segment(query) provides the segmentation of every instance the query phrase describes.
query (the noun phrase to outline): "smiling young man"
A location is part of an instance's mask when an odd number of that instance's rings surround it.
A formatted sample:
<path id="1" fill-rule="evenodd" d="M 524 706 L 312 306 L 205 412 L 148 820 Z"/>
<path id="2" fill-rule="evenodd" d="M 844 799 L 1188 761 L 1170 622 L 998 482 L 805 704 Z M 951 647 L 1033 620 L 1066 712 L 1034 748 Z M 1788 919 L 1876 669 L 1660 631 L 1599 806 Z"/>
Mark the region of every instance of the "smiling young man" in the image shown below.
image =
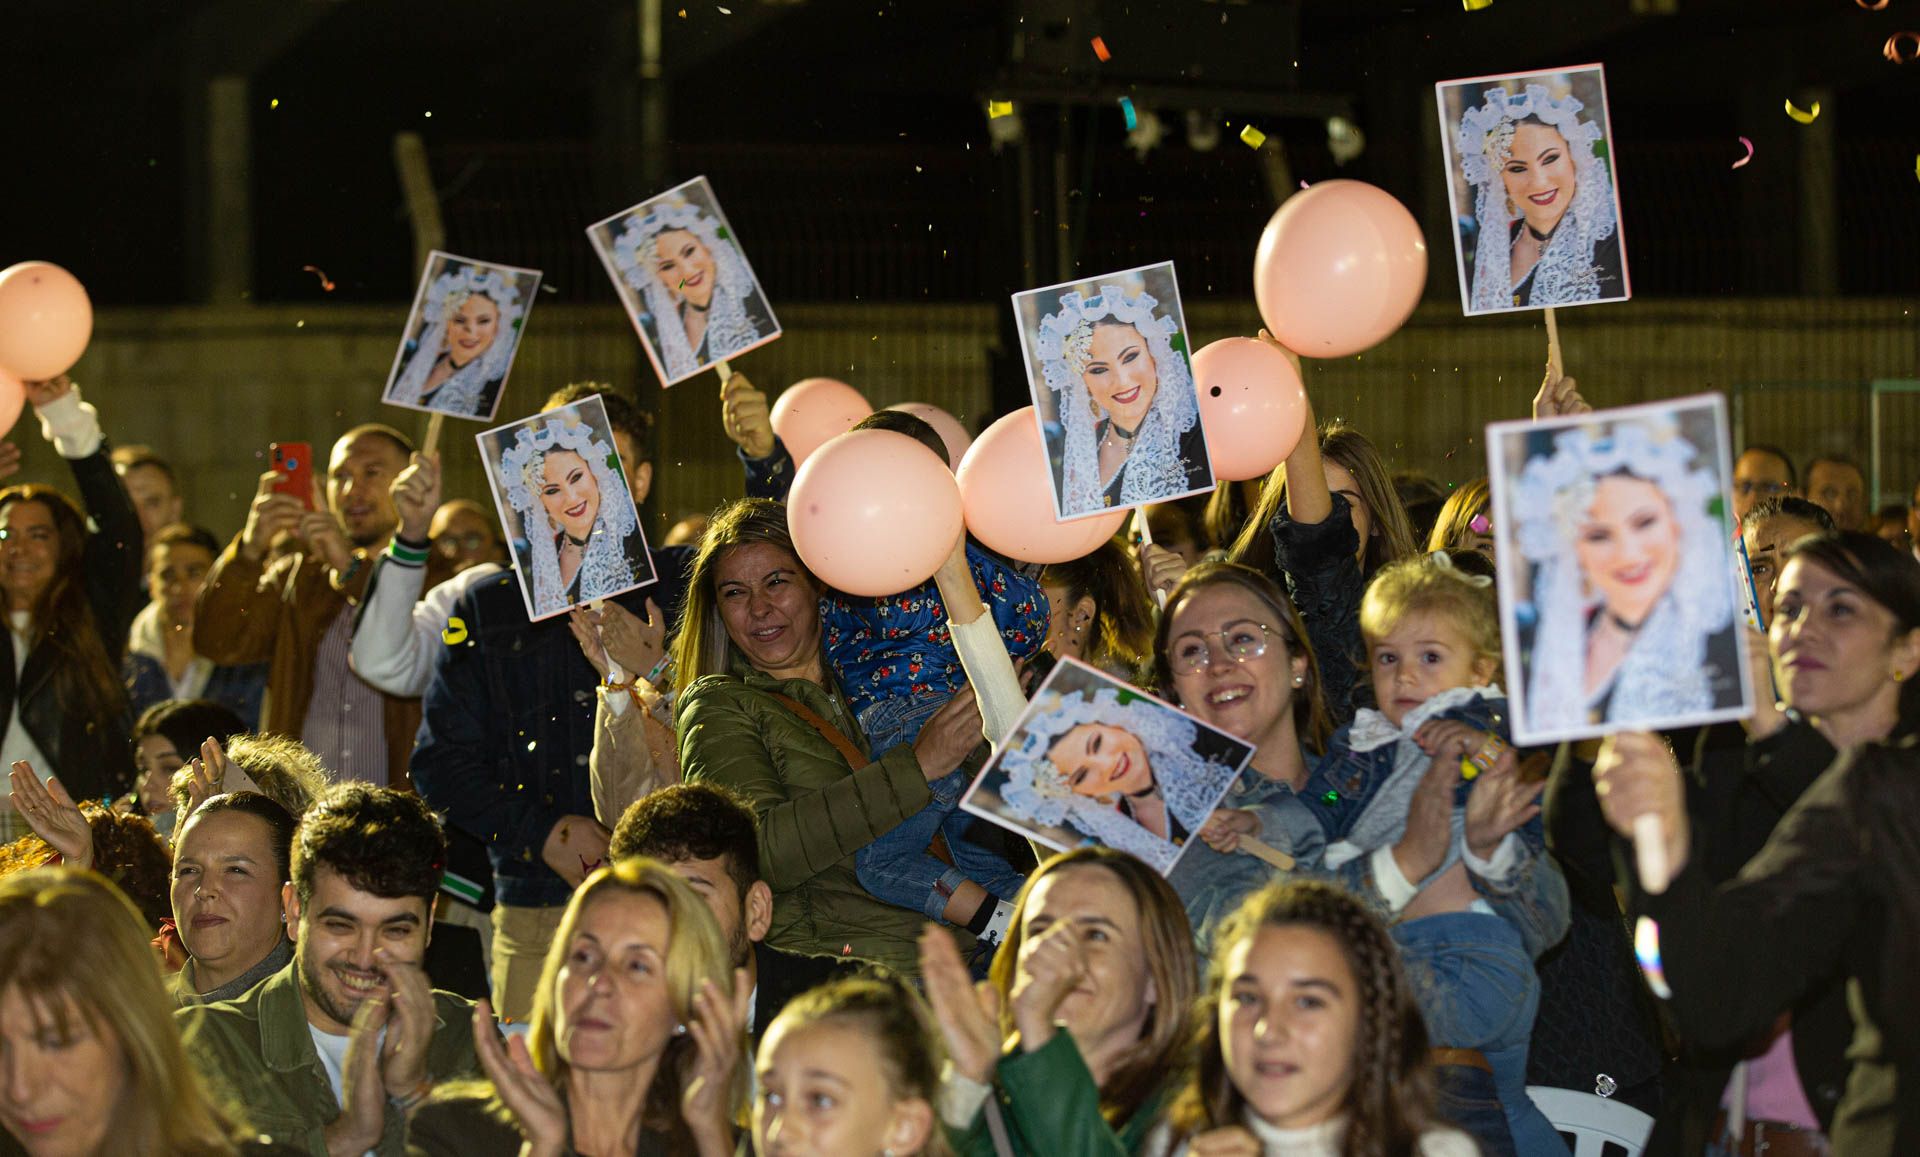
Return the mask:
<path id="1" fill-rule="evenodd" d="M 269 662 L 267 711 L 261 729 L 299 738 L 338 777 L 384 786 L 406 786 L 407 759 L 420 718 L 418 701 L 387 696 L 358 677 L 348 666 L 355 603 L 366 591 L 372 560 L 393 536 L 399 520 L 387 489 L 407 464 L 413 448 L 405 436 L 385 425 L 364 425 L 348 431 L 333 446 L 325 472 L 323 509 L 312 509 L 300 499 L 274 490 L 282 475 L 263 473 L 243 530 L 214 563 L 197 602 L 193 626 L 193 650 L 220 666 Z M 298 551 L 269 564 L 269 551 L 277 534 L 297 535 L 302 545 Z"/>
<path id="2" fill-rule="evenodd" d="M 293 962 L 238 999 L 180 1011 L 182 1032 L 192 1063 L 218 1096 L 237 1108 L 255 1130 L 320 1157 L 403 1153 L 405 1116 L 441 1081 L 479 1074 L 470 1025 L 473 1005 L 457 996 L 432 990 L 420 965 L 430 936 L 433 902 L 445 856 L 445 843 L 431 813 L 410 793 L 351 784 L 336 786 L 317 800 L 301 822 L 282 899 L 296 943 Z"/>

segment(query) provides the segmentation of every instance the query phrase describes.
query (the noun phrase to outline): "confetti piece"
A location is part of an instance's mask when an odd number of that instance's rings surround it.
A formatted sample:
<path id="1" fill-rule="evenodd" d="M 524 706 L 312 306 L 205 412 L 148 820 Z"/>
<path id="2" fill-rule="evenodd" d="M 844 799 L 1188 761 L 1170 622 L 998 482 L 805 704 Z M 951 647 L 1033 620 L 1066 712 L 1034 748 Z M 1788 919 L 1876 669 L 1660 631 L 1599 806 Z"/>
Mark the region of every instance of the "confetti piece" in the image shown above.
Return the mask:
<path id="1" fill-rule="evenodd" d="M 1657 923 L 1648 917 L 1642 916 L 1637 921 L 1634 939 L 1636 958 L 1652 992 L 1658 999 L 1670 1000 L 1673 994 L 1664 979 L 1659 943 L 1659 931 Z"/>
<path id="2" fill-rule="evenodd" d="M 1465 11 L 1470 12 L 1482 10 L 1491 7 L 1493 0 L 1463 0 L 1463 7 Z"/>
<path id="3" fill-rule="evenodd" d="M 1801 124 L 1810 124 L 1818 117 L 1820 110 L 1820 105 L 1817 100 L 1812 103 L 1809 109 L 1801 111 L 1789 98 L 1785 103 L 1785 112 L 1792 119 Z"/>
<path id="4" fill-rule="evenodd" d="M 1915 168 L 1916 178 L 1920 178 L 1920 154 L 1916 154 L 1916 159 Z"/>
<path id="5" fill-rule="evenodd" d="M 1091 45 L 1096 56 L 1102 63 L 1111 60 L 1111 55 L 1102 37 L 1097 36 L 1092 38 Z"/>
<path id="6" fill-rule="evenodd" d="M 1124 117 L 1126 127 L 1131 133 L 1137 126 L 1138 120 L 1136 111 L 1130 98 L 1124 96 L 1119 98 L 1119 104 Z"/>
<path id="7" fill-rule="evenodd" d="M 1239 139 L 1252 148 L 1257 149 L 1262 147 L 1267 135 L 1250 124 L 1243 127 L 1239 135 Z"/>
<path id="8" fill-rule="evenodd" d="M 732 11 L 725 7 L 716 5 L 719 12 L 724 15 L 732 15 Z"/>
<path id="9" fill-rule="evenodd" d="M 1012 115 L 1014 106 L 1012 101 L 997 101 L 989 100 L 987 107 L 989 119 L 995 119 Z"/>
<path id="10" fill-rule="evenodd" d="M 1901 31 L 1890 36 L 1883 49 L 1883 55 L 1890 61 L 1897 64 L 1903 64 L 1920 58 L 1920 34 L 1913 31 Z M 1900 47 L 1902 40 L 1911 40 L 1913 44 L 1912 51 L 1903 54 Z"/>
<path id="11" fill-rule="evenodd" d="M 302 267 L 303 271 L 314 273 L 319 278 L 323 291 L 332 292 L 336 287 L 335 283 L 327 277 L 325 273 L 316 266 L 309 264 Z"/>
<path id="12" fill-rule="evenodd" d="M 1732 163 L 1731 168 L 1736 170 L 1749 164 L 1754 154 L 1754 147 L 1750 139 L 1742 136 L 1738 140 L 1746 147 L 1746 156 Z"/>
<path id="13" fill-rule="evenodd" d="M 1857 5 L 1861 8 L 1868 11 L 1878 11 L 1886 8 L 1889 0 L 1876 0 L 1870 3 L 1869 0 L 1856 0 Z"/>
<path id="14" fill-rule="evenodd" d="M 446 645 L 453 646 L 466 641 L 468 634 L 467 626 L 462 618 L 456 616 L 449 619 L 447 627 L 443 629 L 442 636 L 443 641 Z"/>
<path id="15" fill-rule="evenodd" d="M 281 103 L 278 98 L 271 98 L 269 105 L 270 109 L 277 109 Z"/>

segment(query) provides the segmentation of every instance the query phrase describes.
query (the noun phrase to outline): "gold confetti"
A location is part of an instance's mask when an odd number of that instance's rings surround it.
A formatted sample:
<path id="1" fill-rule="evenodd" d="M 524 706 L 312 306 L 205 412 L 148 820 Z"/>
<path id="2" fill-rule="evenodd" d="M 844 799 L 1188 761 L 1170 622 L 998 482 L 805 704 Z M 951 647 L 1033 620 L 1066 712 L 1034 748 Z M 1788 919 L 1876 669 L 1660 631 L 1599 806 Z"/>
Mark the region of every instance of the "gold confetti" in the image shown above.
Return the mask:
<path id="1" fill-rule="evenodd" d="M 1488 8 L 1492 5 L 1493 0 L 1463 0 L 1463 4 L 1464 10 L 1470 12 L 1482 10 Z"/>
<path id="2" fill-rule="evenodd" d="M 1820 115 L 1820 104 L 1817 100 L 1812 103 L 1809 109 L 1801 111 L 1789 98 L 1785 103 L 1785 112 L 1792 119 L 1801 124 L 1810 124 Z"/>
<path id="3" fill-rule="evenodd" d="M 446 645 L 453 646 L 466 641 L 468 637 L 468 629 L 463 619 L 459 617 L 451 617 L 449 621 L 447 627 L 443 629 L 442 636 L 443 641 Z"/>
<path id="4" fill-rule="evenodd" d="M 1250 124 L 1244 126 L 1239 135 L 1240 139 L 1251 148 L 1258 149 L 1263 145 L 1267 135 Z"/>
<path id="5" fill-rule="evenodd" d="M 995 119 L 1012 115 L 1014 109 L 1012 101 L 997 101 L 989 100 L 987 107 L 989 119 Z"/>

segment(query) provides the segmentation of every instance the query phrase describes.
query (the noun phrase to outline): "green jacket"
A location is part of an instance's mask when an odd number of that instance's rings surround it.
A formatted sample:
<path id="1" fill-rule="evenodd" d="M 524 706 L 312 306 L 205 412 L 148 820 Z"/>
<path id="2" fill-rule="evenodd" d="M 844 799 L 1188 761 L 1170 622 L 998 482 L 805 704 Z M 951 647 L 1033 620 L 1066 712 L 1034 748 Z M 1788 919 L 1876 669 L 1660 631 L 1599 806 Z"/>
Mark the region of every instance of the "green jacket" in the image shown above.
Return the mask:
<path id="1" fill-rule="evenodd" d="M 863 890 L 856 877 L 853 854 L 933 801 L 925 777 L 910 745 L 901 745 L 856 770 L 815 728 L 771 697 L 776 692 L 799 702 L 842 731 L 863 755 L 869 748 L 840 696 L 806 680 L 779 680 L 745 668 L 734 675 L 702 677 L 678 701 L 679 760 L 686 782 L 710 781 L 740 792 L 759 816 L 760 873 L 775 894 L 769 945 L 795 953 L 871 959 L 907 975 L 918 975 L 917 937 L 926 920 L 924 914 L 884 903 Z M 955 929 L 963 953 L 972 947 L 972 936 Z"/>
<path id="2" fill-rule="evenodd" d="M 1069 1031 L 1057 1031 L 1048 1043 L 1032 1053 L 1013 1052 L 1003 1056 L 996 1066 L 991 1089 L 1016 1157 L 1131 1157 L 1140 1151 L 1161 1117 L 1168 1093 L 1164 1087 L 1154 1093 L 1116 1130 L 1101 1117 L 1099 1091 Z M 960 1157 L 996 1157 L 987 1116 L 988 1108 L 984 1105 L 966 1130 L 948 1129 L 949 1138 Z"/>
<path id="3" fill-rule="evenodd" d="M 189 1057 L 214 1097 L 257 1132 L 320 1157 L 326 1157 L 324 1129 L 341 1110 L 311 1037 L 297 977 L 297 963 L 292 963 L 236 1000 L 178 1009 L 175 1013 Z M 451 993 L 435 991 L 437 1026 L 428 1049 L 428 1075 L 436 1082 L 479 1075 L 480 1067 L 472 1044 L 472 1003 Z M 389 1108 L 378 1154 L 393 1157 L 404 1153 L 405 1119 Z"/>

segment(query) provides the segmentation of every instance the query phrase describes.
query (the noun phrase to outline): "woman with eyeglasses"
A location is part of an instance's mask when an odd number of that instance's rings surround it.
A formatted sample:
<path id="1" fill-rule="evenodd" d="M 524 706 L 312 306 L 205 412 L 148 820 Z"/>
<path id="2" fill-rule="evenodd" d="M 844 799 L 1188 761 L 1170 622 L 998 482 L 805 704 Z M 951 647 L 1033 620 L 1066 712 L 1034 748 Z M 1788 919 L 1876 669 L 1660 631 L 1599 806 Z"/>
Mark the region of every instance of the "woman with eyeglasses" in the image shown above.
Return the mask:
<path id="1" fill-rule="evenodd" d="M 1242 846 L 1250 838 L 1293 860 L 1293 872 L 1332 877 L 1388 919 L 1397 909 L 1377 889 L 1363 858 L 1328 872 L 1321 867 L 1327 837 L 1310 804 L 1298 794 L 1335 727 L 1322 697 L 1322 672 L 1299 614 L 1271 580 L 1251 568 L 1214 561 L 1193 569 L 1175 587 L 1160 623 L 1154 650 L 1158 691 L 1194 716 L 1257 746 L 1255 754 L 1169 877 L 1187 912 L 1204 955 L 1215 924 L 1276 876 L 1278 866 Z M 1414 807 L 1395 855 L 1410 879 L 1422 879 L 1441 863 L 1450 839 L 1449 798 L 1440 793 L 1435 807 Z"/>

